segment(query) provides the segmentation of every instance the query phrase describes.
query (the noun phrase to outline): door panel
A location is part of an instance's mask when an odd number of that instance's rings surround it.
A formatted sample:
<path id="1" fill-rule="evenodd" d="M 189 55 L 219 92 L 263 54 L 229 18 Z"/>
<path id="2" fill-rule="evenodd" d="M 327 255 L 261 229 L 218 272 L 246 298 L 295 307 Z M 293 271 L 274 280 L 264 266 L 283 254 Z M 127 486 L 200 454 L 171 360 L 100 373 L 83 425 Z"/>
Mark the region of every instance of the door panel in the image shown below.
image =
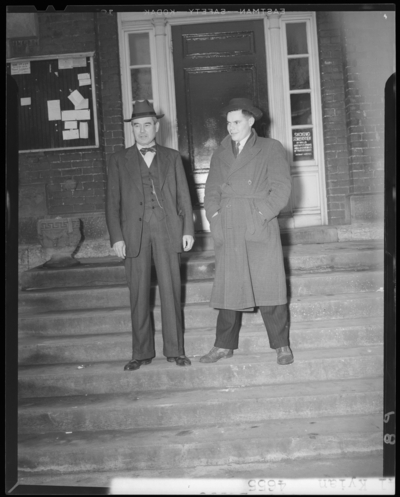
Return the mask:
<path id="1" fill-rule="evenodd" d="M 174 69 L 177 109 L 179 148 L 187 174 L 194 206 L 202 207 L 204 198 L 204 186 L 207 178 L 211 156 L 222 140 L 227 134 L 225 117 L 221 116 L 221 111 L 233 97 L 249 97 L 256 106 L 263 110 L 263 116 L 254 126 L 259 136 L 267 136 L 269 124 L 265 45 L 263 20 L 219 23 L 211 23 L 172 27 Z"/>

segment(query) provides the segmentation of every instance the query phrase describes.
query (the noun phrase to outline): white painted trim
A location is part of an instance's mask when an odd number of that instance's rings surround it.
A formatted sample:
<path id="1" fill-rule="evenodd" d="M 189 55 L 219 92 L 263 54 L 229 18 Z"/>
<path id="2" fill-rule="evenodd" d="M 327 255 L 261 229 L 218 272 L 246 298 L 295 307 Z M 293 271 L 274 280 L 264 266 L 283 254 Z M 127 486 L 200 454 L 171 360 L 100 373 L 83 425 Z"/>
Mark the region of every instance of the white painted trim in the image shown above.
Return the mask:
<path id="1" fill-rule="evenodd" d="M 6 63 L 23 62 L 43 60 L 49 60 L 58 59 L 71 58 L 90 57 L 94 57 L 95 52 L 91 51 L 91 52 L 76 53 L 68 54 L 59 54 L 47 55 L 27 57 L 20 57 L 10 58 L 6 60 Z"/>
<path id="2" fill-rule="evenodd" d="M 312 125 L 300 127 L 310 127 L 313 131 L 314 159 L 301 162 L 294 162 L 290 152 L 290 161 L 292 174 L 296 174 L 300 170 L 306 172 L 309 167 L 313 167 L 317 168 L 319 175 L 319 191 L 321 214 L 321 222 L 323 225 L 328 224 L 327 211 L 326 182 L 325 184 L 325 165 L 323 149 L 323 133 L 322 110 L 318 50 L 318 44 L 316 26 L 316 17 L 314 12 L 306 12 L 302 13 L 287 13 L 281 21 L 285 24 L 296 22 L 305 22 L 307 27 L 307 37 L 310 83 L 311 104 L 313 120 Z M 283 70 L 284 74 L 283 85 L 287 125 L 285 130 L 288 149 L 292 153 L 291 121 L 288 67 L 285 62 Z M 284 59 L 293 58 L 287 55 L 287 46 L 285 33 L 285 29 L 282 29 L 281 38 Z"/>
<path id="3" fill-rule="evenodd" d="M 270 15 L 262 14 L 239 13 L 211 14 L 191 14 L 187 12 L 177 12 L 169 14 L 149 14 L 133 12 L 118 13 L 120 51 L 123 55 L 124 35 L 129 32 L 150 32 L 150 38 L 155 37 L 154 25 L 163 23 L 165 27 L 165 45 L 156 44 L 152 55 L 153 97 L 156 110 L 160 108 L 164 115 L 160 137 L 166 146 L 178 149 L 178 132 L 172 47 L 172 26 L 192 24 L 256 20 L 264 20 L 269 108 L 271 116 L 271 136 L 281 142 L 290 156 L 292 151 L 291 132 L 290 100 L 287 81 L 285 75 L 286 51 L 286 42 L 285 31 L 282 27 L 282 22 L 307 22 L 307 38 L 309 50 L 309 64 L 311 87 L 311 102 L 314 121 L 312 126 L 314 139 L 314 160 L 301 163 L 302 170 L 310 166 L 318 169 L 319 176 L 321 215 L 311 221 L 316 224 L 327 224 L 327 207 L 323 145 L 323 130 L 316 21 L 315 12 L 284 12 L 283 8 L 277 13 L 272 11 Z M 288 159 L 292 166 L 292 172 L 296 174 L 299 167 L 288 155 Z M 158 84 L 167 84 L 167 88 L 163 93 L 158 86 L 153 85 L 157 78 Z M 275 22 L 279 34 L 271 33 L 271 24 Z M 124 74 L 121 54 L 121 81 L 124 86 Z M 123 87 L 123 100 L 125 105 L 127 97 Z M 298 221 L 303 226 L 303 215 Z M 160 99 L 162 93 L 164 94 L 164 99 Z M 165 63 L 159 64 L 162 59 Z"/>

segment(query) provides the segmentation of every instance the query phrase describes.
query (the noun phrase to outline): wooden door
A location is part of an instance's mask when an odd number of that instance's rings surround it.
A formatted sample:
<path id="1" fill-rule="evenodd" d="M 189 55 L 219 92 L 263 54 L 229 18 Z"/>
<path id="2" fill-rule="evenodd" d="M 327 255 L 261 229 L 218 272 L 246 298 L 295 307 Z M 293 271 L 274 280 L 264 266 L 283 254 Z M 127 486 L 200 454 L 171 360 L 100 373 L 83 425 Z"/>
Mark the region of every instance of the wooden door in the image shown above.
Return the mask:
<path id="1" fill-rule="evenodd" d="M 191 190 L 193 205 L 201 208 L 204 201 L 204 187 L 208 174 L 211 155 L 227 134 L 225 117 L 221 116 L 221 111 L 233 97 L 249 97 L 256 106 L 263 110 L 263 117 L 254 126 L 260 136 L 268 136 L 269 121 L 264 30 L 263 20 L 230 22 L 172 26 L 173 53 L 178 125 L 179 149 L 183 160 Z"/>

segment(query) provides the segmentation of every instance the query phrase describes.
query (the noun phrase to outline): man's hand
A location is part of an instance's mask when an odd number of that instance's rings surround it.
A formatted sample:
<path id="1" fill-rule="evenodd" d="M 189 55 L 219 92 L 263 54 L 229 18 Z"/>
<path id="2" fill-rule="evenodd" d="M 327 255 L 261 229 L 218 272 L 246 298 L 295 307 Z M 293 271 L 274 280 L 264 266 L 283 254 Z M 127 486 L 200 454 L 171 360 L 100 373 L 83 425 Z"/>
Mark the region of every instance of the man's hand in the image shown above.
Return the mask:
<path id="1" fill-rule="evenodd" d="M 184 251 L 188 251 L 191 250 L 192 247 L 194 242 L 194 237 L 190 235 L 184 235 L 183 238 L 183 245 Z"/>
<path id="2" fill-rule="evenodd" d="M 126 255 L 126 246 L 124 241 L 119 241 L 115 243 L 114 242 L 113 248 L 117 256 L 123 259 L 125 259 Z"/>

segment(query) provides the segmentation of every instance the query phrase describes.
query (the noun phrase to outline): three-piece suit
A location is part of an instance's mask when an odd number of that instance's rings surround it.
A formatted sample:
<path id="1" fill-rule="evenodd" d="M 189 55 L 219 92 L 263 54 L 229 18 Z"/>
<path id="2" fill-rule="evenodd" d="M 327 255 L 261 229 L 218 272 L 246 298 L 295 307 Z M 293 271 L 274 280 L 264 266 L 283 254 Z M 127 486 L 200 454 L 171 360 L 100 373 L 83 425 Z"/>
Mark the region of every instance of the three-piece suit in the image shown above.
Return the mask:
<path id="1" fill-rule="evenodd" d="M 125 271 L 130 292 L 132 331 L 132 358 L 138 360 L 150 359 L 155 355 L 153 334 L 150 313 L 151 265 L 153 257 L 156 270 L 161 302 L 162 331 L 164 344 L 162 353 L 167 357 L 175 357 L 184 355 L 181 304 L 180 254 L 182 250 L 182 236 L 187 235 L 194 236 L 193 214 L 187 181 L 179 153 L 175 150 L 156 144 L 156 154 L 149 168 L 136 145 L 113 154 L 109 159 L 106 217 L 111 245 L 123 240 L 126 245 Z"/>

